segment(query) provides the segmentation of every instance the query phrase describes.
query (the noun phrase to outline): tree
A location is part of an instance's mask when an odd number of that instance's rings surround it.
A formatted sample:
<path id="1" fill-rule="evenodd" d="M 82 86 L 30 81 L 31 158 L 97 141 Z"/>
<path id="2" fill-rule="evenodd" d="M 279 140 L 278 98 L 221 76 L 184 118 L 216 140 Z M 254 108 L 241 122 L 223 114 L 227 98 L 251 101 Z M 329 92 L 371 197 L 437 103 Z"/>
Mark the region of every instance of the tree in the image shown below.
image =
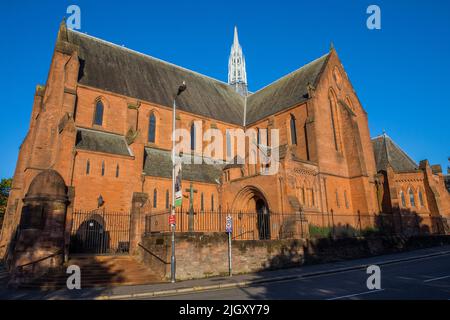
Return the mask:
<path id="1" fill-rule="evenodd" d="M 3 222 L 3 218 L 5 213 L 8 200 L 8 198 L 12 183 L 12 179 L 5 179 L 5 178 L 0 181 L 0 228 Z"/>

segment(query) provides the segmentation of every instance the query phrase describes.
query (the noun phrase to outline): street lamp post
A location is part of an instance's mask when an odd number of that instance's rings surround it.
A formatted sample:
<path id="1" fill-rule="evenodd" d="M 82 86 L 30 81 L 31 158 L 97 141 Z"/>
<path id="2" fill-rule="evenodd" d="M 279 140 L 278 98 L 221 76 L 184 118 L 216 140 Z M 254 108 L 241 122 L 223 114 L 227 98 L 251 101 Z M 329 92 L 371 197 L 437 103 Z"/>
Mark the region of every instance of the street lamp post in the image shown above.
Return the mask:
<path id="1" fill-rule="evenodd" d="M 186 85 L 183 80 L 183 84 L 178 88 L 177 94 L 174 96 L 173 103 L 173 117 L 172 122 L 173 120 L 172 133 L 172 205 L 171 209 L 172 221 L 177 221 L 174 219 L 176 214 L 175 209 L 175 187 L 176 179 L 175 174 L 176 174 L 175 170 L 176 166 L 175 149 L 175 141 L 176 119 L 176 100 L 178 96 L 182 94 L 186 89 Z M 176 280 L 175 272 L 176 272 L 175 244 L 175 231 L 176 227 L 175 223 L 172 223 L 171 226 L 172 237 L 171 241 L 172 243 L 171 258 L 171 281 L 173 284 Z"/>

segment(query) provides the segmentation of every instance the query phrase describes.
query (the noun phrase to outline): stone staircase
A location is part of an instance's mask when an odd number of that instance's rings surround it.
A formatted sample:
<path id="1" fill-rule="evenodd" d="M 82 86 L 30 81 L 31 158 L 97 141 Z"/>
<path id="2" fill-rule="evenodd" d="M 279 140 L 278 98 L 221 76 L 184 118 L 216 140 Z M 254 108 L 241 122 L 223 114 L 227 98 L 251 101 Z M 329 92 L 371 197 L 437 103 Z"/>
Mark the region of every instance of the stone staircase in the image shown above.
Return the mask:
<path id="1" fill-rule="evenodd" d="M 81 288 L 104 287 L 110 287 L 124 285 L 134 285 L 156 283 L 164 282 L 161 278 L 152 273 L 150 269 L 128 254 L 123 256 L 76 256 L 71 258 L 61 270 L 52 271 L 40 278 L 30 283 L 21 285 L 22 288 L 37 288 L 47 290 L 62 289 L 67 287 L 66 282 L 70 274 L 66 274 L 67 267 L 71 265 L 76 265 L 80 267 L 81 273 Z"/>
<path id="2" fill-rule="evenodd" d="M 9 274 L 5 267 L 3 262 L 0 259 L 0 286 L 2 286 L 2 287 L 6 285 L 9 279 Z"/>

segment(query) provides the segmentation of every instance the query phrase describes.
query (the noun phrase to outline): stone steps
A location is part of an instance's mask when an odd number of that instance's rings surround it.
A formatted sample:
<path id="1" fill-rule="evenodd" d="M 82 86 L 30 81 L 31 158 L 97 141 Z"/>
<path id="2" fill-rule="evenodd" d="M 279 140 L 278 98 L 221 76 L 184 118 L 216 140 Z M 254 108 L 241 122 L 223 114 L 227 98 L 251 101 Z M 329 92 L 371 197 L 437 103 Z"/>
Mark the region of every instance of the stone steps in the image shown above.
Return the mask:
<path id="1" fill-rule="evenodd" d="M 0 284 L 3 284 L 7 282 L 9 278 L 9 274 L 7 270 L 2 262 L 0 262 Z"/>
<path id="2" fill-rule="evenodd" d="M 80 267 L 81 273 L 81 288 L 94 287 L 106 287 L 124 285 L 136 285 L 163 282 L 160 278 L 153 273 L 144 265 L 139 262 L 131 256 L 84 256 L 80 257 L 76 256 L 71 258 L 65 266 L 60 270 L 52 272 L 30 283 L 21 286 L 25 288 L 56 289 L 66 288 L 66 281 L 70 275 L 66 273 L 67 267 L 71 265 L 76 265 Z"/>

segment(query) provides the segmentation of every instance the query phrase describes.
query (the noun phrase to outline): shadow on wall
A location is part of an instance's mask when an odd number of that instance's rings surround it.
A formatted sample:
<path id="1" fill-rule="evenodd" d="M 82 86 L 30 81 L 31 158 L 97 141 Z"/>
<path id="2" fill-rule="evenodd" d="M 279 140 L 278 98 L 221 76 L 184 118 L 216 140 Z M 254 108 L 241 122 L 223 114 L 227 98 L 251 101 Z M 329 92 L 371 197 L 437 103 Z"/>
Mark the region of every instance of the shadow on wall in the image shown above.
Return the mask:
<path id="1" fill-rule="evenodd" d="M 416 235 L 445 234 L 450 233 L 449 223 L 447 218 L 442 217 L 438 215 L 422 214 L 409 210 L 402 210 L 394 213 L 373 215 L 358 215 L 356 223 L 343 223 L 339 221 L 341 217 L 349 217 L 344 215 L 334 215 L 334 224 L 323 225 L 309 224 L 309 235 L 311 239 L 328 238 L 340 238 L 364 236 L 377 235 L 381 236 L 394 235 L 403 235 L 407 236 Z"/>

